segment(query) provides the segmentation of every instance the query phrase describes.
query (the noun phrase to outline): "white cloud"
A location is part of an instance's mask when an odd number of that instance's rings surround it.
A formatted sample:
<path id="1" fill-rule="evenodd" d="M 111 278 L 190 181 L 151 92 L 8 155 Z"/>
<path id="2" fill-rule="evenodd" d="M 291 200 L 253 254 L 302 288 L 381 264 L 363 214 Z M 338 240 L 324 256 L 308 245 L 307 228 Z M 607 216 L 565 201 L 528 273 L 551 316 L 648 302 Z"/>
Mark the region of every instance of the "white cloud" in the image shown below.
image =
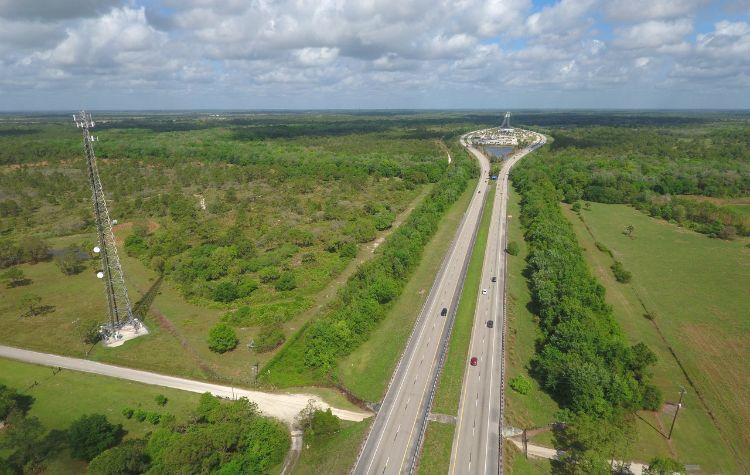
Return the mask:
<path id="1" fill-rule="evenodd" d="M 678 44 L 684 40 L 685 36 L 693 31 L 692 21 L 685 19 L 679 19 L 672 21 L 663 21 L 651 20 L 628 27 L 616 29 L 616 37 L 614 44 L 624 49 L 640 49 L 645 48 L 658 49 Z"/>
<path id="2" fill-rule="evenodd" d="M 637 22 L 646 20 L 667 19 L 686 16 L 692 14 L 700 7 L 706 4 L 706 0 L 611 0 L 606 3 L 605 12 L 610 19 L 621 21 L 630 21 Z"/>
<path id="3" fill-rule="evenodd" d="M 300 63 L 306 66 L 318 66 L 330 64 L 332 62 L 338 57 L 339 52 L 338 48 L 320 47 L 322 48 L 304 48 L 296 51 L 295 54 Z"/>
<path id="4" fill-rule="evenodd" d="M 231 96 L 231 106 L 252 106 L 259 97 L 269 102 L 263 106 L 281 106 L 290 98 L 316 98 L 320 105 L 361 107 L 360 99 L 370 98 L 373 105 L 408 107 L 403 98 L 423 97 L 421 105 L 491 105 L 485 97 L 536 97 L 541 93 L 565 91 L 565 97 L 635 84 L 652 91 L 682 81 L 687 90 L 692 76 L 703 82 L 716 78 L 736 89 L 737 96 L 750 97 L 745 85 L 750 74 L 750 25 L 744 21 L 717 21 L 712 31 L 693 36 L 693 21 L 704 0 L 666 0 L 615 2 L 599 0 L 563 0 L 536 6 L 527 0 L 71 0 L 71 13 L 63 13 L 52 0 L 0 0 L 0 110 L 30 91 L 74 90 L 94 82 L 105 99 L 118 93 L 175 98 L 176 104 L 200 94 L 210 103 L 211 98 Z"/>
<path id="5" fill-rule="evenodd" d="M 585 17 L 596 3 L 596 0 L 562 0 L 553 5 L 545 7 L 540 11 L 529 16 L 526 21 L 526 32 L 531 35 L 554 34 L 559 34 L 572 28 L 579 28 Z"/>

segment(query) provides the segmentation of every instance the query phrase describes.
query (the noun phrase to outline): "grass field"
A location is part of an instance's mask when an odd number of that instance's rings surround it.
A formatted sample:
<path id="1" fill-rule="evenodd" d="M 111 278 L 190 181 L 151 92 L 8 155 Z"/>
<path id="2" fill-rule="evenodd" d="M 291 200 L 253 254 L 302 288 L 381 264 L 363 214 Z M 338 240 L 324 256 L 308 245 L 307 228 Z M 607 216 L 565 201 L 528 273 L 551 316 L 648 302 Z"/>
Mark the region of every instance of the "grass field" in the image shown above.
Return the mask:
<path id="1" fill-rule="evenodd" d="M 427 428 L 418 467 L 418 473 L 424 475 L 447 473 L 450 463 L 451 451 L 455 427 L 453 424 L 447 424 L 431 421 L 429 421 Z"/>
<path id="2" fill-rule="evenodd" d="M 481 280 L 484 257 L 487 243 L 495 193 L 494 186 L 487 195 L 478 233 L 463 286 L 461 299 L 457 310 L 449 347 L 433 402 L 432 412 L 457 415 L 463 379 L 474 321 L 474 317 Z"/>
<path id="3" fill-rule="evenodd" d="M 457 228 L 472 196 L 474 187 L 470 184 L 465 192 L 448 211 L 440 222 L 437 232 L 425 247 L 420 263 L 393 307 L 372 333 L 369 339 L 340 363 L 337 369 L 337 379 L 359 397 L 368 401 L 379 401 L 383 396 L 392 373 L 430 289 L 447 250 L 451 243 Z"/>
<path id="4" fill-rule="evenodd" d="M 541 459 L 527 459 L 519 449 L 509 441 L 504 441 L 504 452 L 503 463 L 505 472 L 515 475 L 534 475 L 551 473 L 551 466 L 549 460 Z"/>
<path id="5" fill-rule="evenodd" d="M 506 381 L 521 374 L 531 381 L 532 389 L 527 395 L 523 395 L 507 387 L 505 393 L 505 423 L 513 427 L 524 428 L 538 427 L 555 421 L 555 414 L 559 408 L 549 395 L 541 390 L 538 384 L 529 374 L 529 363 L 535 352 L 535 341 L 540 335 L 536 317 L 528 310 L 531 297 L 524 271 L 528 252 L 520 221 L 519 194 L 510 186 L 509 191 L 508 213 L 510 217 L 508 221 L 508 242 L 514 241 L 518 243 L 520 251 L 518 256 L 508 256 L 507 265 L 507 307 L 506 311 L 507 321 L 507 330 L 505 356 L 506 372 Z"/>
<path id="6" fill-rule="evenodd" d="M 672 418 L 671 413 L 641 412 L 638 430 L 638 440 L 632 450 L 634 459 L 647 460 L 657 454 L 670 455 L 687 464 L 699 464 L 706 473 L 746 473 L 749 467 L 745 456 L 750 450 L 750 374 L 747 365 L 750 349 L 750 250 L 745 246 L 747 240 L 724 241 L 710 238 L 649 217 L 627 206 L 592 203 L 590 211 L 582 210 L 583 221 L 569 209 L 565 209 L 595 275 L 607 287 L 607 299 L 626 335 L 632 342 L 643 341 L 657 354 L 659 360 L 654 370 L 655 382 L 663 392 L 667 402 L 677 402 L 681 385 L 687 389 L 684 404 L 671 441 L 664 438 Z M 614 258 L 596 248 L 595 242 L 603 243 L 633 276 L 631 284 L 621 284 L 615 281 L 609 268 Z M 634 225 L 632 239 L 621 233 L 627 225 Z M 643 317 L 648 312 L 656 317 L 653 322 Z"/>
<path id="7" fill-rule="evenodd" d="M 137 383 L 96 375 L 66 370 L 53 374 L 52 368 L 34 365 L 0 358 L 0 382 L 33 396 L 35 400 L 29 415 L 37 417 L 46 429 L 66 429 L 72 421 L 85 414 L 98 413 L 105 415 L 111 422 L 122 424 L 129 437 L 143 437 L 154 428 L 151 424 L 125 418 L 120 411 L 126 407 L 162 413 L 170 413 L 176 416 L 177 420 L 184 420 L 197 404 L 199 394 Z M 63 453 L 57 459 L 50 461 L 49 473 L 83 473 L 84 465 L 80 462 L 70 459 L 67 453 Z M 164 394 L 169 400 L 163 408 L 154 401 L 157 394 Z"/>
<path id="8" fill-rule="evenodd" d="M 323 439 L 304 440 L 302 451 L 292 473 L 298 475 L 314 474 L 339 475 L 348 474 L 355 462 L 361 445 L 372 419 L 355 423 L 342 421 L 340 431 L 329 438 Z"/>

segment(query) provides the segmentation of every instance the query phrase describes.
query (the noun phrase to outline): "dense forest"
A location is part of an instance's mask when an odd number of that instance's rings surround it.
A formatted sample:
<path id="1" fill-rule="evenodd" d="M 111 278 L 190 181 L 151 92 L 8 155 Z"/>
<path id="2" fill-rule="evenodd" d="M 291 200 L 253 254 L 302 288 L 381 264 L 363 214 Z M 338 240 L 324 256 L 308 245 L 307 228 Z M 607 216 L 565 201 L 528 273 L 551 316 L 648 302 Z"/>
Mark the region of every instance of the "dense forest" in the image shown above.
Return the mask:
<path id="1" fill-rule="evenodd" d="M 730 238 L 736 235 L 750 235 L 750 227 L 746 215 L 730 207 L 721 205 L 723 201 L 750 196 L 750 123 L 746 120 L 735 119 L 680 127 L 611 127 L 597 126 L 573 128 L 552 128 L 547 132 L 555 139 L 548 148 L 541 151 L 531 163 L 551 178 L 568 204 L 583 200 L 607 203 L 623 203 L 630 204 L 653 216 L 671 221 L 713 237 Z"/>

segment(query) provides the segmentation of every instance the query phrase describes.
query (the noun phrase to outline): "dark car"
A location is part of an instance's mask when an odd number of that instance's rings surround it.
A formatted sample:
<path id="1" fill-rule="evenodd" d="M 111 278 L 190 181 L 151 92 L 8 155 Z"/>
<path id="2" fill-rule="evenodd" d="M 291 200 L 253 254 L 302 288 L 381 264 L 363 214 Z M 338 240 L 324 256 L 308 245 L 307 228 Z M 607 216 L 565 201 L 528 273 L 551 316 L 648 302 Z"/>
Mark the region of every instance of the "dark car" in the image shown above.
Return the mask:
<path id="1" fill-rule="evenodd" d="M 494 275 L 491 279 L 492 282 L 496 282 L 497 281 L 497 277 L 495 276 Z"/>
<path id="2" fill-rule="evenodd" d="M 448 309 L 447 308 L 443 308 L 440 315 L 442 316 L 446 316 L 447 314 Z"/>
<path id="3" fill-rule="evenodd" d="M 489 328 L 493 328 L 494 324 L 493 320 L 488 320 L 486 323 L 487 327 Z"/>
<path id="4" fill-rule="evenodd" d="M 471 367 L 472 366 L 477 366 L 478 361 L 477 357 L 472 357 L 470 360 Z"/>

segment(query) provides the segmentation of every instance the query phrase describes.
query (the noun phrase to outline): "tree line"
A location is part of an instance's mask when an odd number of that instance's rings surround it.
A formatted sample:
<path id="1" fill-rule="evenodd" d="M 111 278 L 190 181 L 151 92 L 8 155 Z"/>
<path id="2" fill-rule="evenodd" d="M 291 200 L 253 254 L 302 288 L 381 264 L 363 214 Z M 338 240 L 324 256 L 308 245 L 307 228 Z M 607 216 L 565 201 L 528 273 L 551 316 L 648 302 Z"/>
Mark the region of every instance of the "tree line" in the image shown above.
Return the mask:
<path id="1" fill-rule="evenodd" d="M 534 314 L 538 316 L 541 333 L 531 365 L 532 374 L 563 409 L 558 417 L 570 425 L 558 439 L 567 453 L 560 463 L 587 473 L 607 473 L 608 450 L 620 453 L 627 444 L 632 426 L 632 414 L 639 409 L 658 410 L 662 400 L 660 392 L 651 382 L 651 367 L 656 361 L 656 355 L 643 343 L 629 345 L 605 300 L 605 289 L 591 274 L 571 226 L 562 214 L 559 203 L 563 196 L 546 173 L 533 165 L 534 157 L 530 157 L 512 172 L 513 184 L 521 195 L 521 221 L 529 248 L 527 270 Z M 581 439 L 576 431 L 593 426 L 607 428 L 595 431 L 601 438 Z"/>
<path id="2" fill-rule="evenodd" d="M 664 128 L 658 129 L 603 127 L 599 126 L 551 130 L 554 140 L 548 148 L 539 151 L 533 161 L 534 167 L 545 172 L 561 191 L 564 201 L 571 203 L 584 200 L 606 203 L 630 204 L 652 216 L 668 220 L 713 237 L 730 238 L 736 235 L 750 235 L 750 229 L 745 218 L 735 210 L 702 200 L 688 199 L 685 195 L 705 196 L 719 198 L 750 196 L 750 127 L 747 122 L 740 121 L 732 124 L 713 124 L 691 129 Z"/>

